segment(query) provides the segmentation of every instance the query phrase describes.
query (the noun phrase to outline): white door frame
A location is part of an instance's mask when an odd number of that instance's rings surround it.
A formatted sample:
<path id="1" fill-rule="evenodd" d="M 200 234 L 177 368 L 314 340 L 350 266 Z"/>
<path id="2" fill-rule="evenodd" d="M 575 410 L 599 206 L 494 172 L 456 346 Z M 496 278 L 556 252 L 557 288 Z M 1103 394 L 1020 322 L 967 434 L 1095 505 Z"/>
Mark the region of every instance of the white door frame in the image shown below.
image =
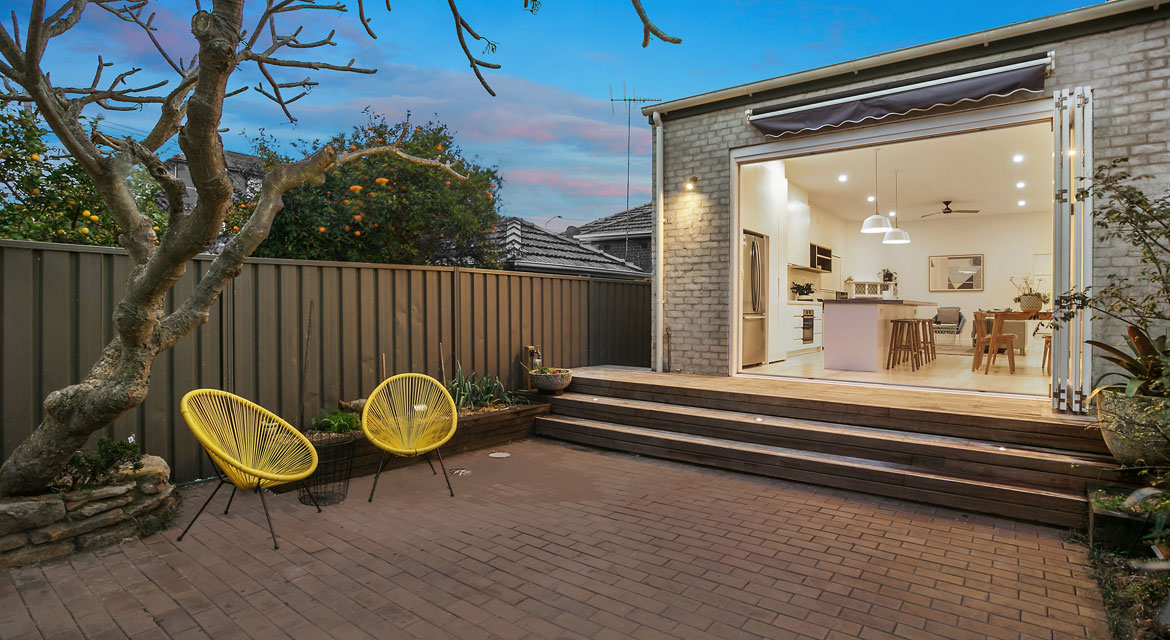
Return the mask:
<path id="1" fill-rule="evenodd" d="M 741 376 L 742 344 L 741 291 L 737 285 L 741 262 L 736 240 L 742 232 L 742 222 L 739 209 L 740 197 L 740 169 L 742 165 L 779 159 L 936 137 L 1042 122 L 1052 122 L 1054 113 L 1052 98 L 1041 98 L 999 106 L 970 110 L 865 127 L 858 129 L 797 136 L 788 139 L 729 150 L 731 209 L 731 220 L 728 239 L 729 253 L 729 329 L 728 376 Z"/>

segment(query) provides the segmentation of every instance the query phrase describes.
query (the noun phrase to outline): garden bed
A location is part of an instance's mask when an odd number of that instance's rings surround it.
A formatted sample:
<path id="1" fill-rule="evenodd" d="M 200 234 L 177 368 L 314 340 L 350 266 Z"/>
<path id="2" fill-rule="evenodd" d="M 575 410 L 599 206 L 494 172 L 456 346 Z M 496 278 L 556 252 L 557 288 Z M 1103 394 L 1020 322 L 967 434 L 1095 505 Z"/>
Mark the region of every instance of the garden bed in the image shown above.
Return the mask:
<path id="1" fill-rule="evenodd" d="M 460 415 L 455 433 L 449 442 L 442 447 L 442 453 L 446 455 L 497 446 L 505 443 L 531 437 L 535 418 L 548 412 L 549 404 L 529 404 L 491 410 L 480 410 Z M 384 453 L 365 438 L 363 433 L 357 431 L 353 463 L 352 477 L 374 474 Z M 384 471 L 422 462 L 424 457 L 413 457 L 407 458 L 390 456 L 383 467 Z M 273 491 L 280 492 L 295 489 L 295 484 L 277 486 Z"/>

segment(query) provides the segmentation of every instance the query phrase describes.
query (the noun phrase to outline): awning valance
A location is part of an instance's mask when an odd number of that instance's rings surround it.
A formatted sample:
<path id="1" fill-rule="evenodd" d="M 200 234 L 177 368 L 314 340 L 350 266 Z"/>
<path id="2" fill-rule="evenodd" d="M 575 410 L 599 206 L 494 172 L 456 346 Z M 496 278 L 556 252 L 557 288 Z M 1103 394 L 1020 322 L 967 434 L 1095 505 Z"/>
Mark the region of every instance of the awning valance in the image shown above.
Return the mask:
<path id="1" fill-rule="evenodd" d="M 786 134 L 856 123 L 966 102 L 978 102 L 988 98 L 1009 96 L 1021 92 L 1042 93 L 1050 57 L 1044 56 L 1009 64 L 987 65 L 972 69 L 885 85 L 867 90 L 760 108 L 748 112 L 749 122 L 766 135 L 776 137 Z"/>

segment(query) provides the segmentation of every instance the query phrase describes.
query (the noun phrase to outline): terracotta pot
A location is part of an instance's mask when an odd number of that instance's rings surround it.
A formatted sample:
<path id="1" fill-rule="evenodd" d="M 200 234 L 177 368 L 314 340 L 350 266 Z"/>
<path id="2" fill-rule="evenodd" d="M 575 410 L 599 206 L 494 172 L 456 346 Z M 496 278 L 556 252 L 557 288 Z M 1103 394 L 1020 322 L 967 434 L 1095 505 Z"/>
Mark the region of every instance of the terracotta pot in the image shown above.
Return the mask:
<path id="1" fill-rule="evenodd" d="M 1025 294 L 1020 296 L 1020 305 L 1021 311 L 1040 311 L 1043 307 L 1044 303 L 1040 295 L 1034 294 Z"/>
<path id="2" fill-rule="evenodd" d="M 1143 396 L 1128 397 L 1117 391 L 1103 391 L 1097 395 L 1097 412 L 1101 430 L 1107 447 L 1119 463 L 1130 466 L 1164 465 L 1170 463 L 1170 398 Z"/>
<path id="3" fill-rule="evenodd" d="M 547 393 L 558 393 L 567 387 L 571 383 L 572 375 L 570 370 L 563 373 L 549 374 L 529 374 L 533 387 L 542 392 Z"/>

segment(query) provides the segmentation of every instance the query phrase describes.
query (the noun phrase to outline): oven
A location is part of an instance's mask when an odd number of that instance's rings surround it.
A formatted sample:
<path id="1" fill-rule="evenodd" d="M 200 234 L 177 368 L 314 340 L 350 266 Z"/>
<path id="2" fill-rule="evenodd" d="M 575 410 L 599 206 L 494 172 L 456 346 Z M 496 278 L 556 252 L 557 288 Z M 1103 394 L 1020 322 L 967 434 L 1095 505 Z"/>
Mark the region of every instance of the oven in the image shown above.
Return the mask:
<path id="1" fill-rule="evenodd" d="M 814 324 L 815 318 L 813 309 L 803 309 L 801 318 L 802 340 L 802 344 L 812 344 L 814 341 Z"/>

